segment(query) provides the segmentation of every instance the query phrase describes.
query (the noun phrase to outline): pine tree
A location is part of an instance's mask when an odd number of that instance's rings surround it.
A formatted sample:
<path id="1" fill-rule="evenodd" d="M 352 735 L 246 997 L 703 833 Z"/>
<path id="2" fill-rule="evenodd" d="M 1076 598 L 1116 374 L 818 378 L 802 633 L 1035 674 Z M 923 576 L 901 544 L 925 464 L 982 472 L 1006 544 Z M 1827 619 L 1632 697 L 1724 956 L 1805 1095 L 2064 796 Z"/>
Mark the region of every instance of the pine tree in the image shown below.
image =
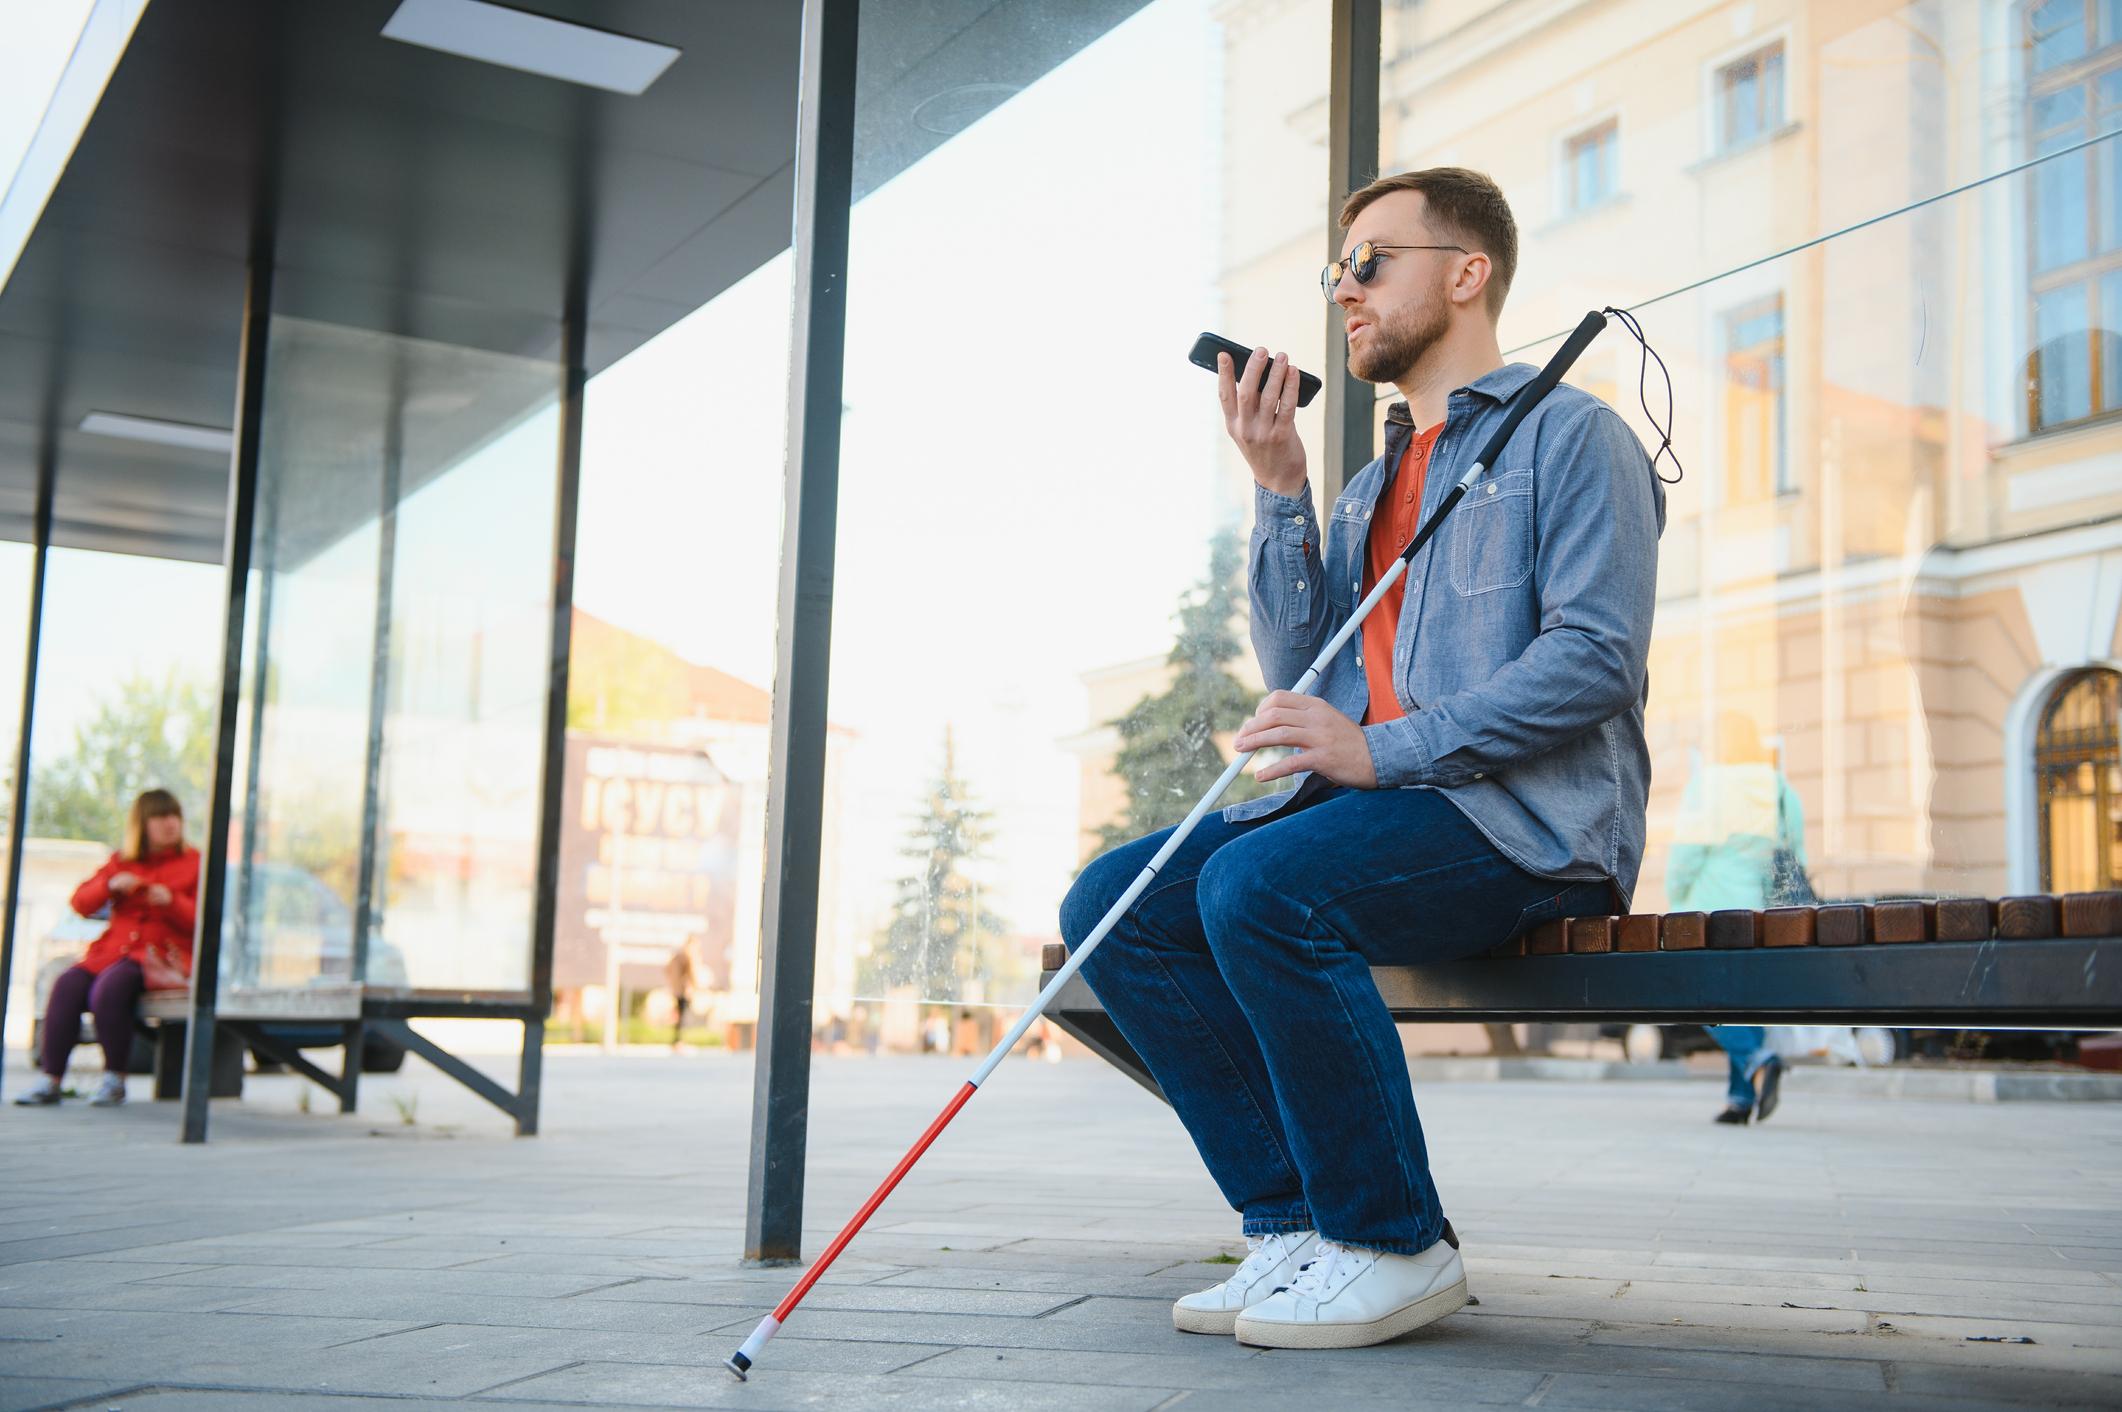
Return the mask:
<path id="1" fill-rule="evenodd" d="M 1179 631 L 1167 661 L 1177 670 L 1169 687 L 1161 694 L 1146 697 L 1112 723 L 1123 741 L 1112 770 L 1128 785 L 1126 814 L 1100 830 L 1100 851 L 1178 822 L 1230 763 L 1213 738 L 1244 723 L 1257 703 L 1255 695 L 1224 666 L 1245 650 L 1235 624 L 1247 607 L 1242 582 L 1245 544 L 1235 529 L 1225 529 L 1211 539 L 1208 574 L 1182 597 L 1176 616 Z M 1224 803 L 1235 803 L 1269 792 L 1270 787 L 1242 775 L 1224 796 Z"/>
<path id="2" fill-rule="evenodd" d="M 957 774 L 952 733 L 945 728 L 941 774 L 931 786 L 923 809 L 912 821 L 902 853 L 915 869 L 899 880 L 892 918 L 859 968 L 858 988 L 864 995 L 883 996 L 894 986 L 913 984 L 922 999 L 955 1000 L 963 997 L 968 979 L 998 976 L 1005 923 L 982 905 L 981 886 L 971 875 L 986 858 L 993 840 L 988 813 L 974 805 L 969 788 Z"/>

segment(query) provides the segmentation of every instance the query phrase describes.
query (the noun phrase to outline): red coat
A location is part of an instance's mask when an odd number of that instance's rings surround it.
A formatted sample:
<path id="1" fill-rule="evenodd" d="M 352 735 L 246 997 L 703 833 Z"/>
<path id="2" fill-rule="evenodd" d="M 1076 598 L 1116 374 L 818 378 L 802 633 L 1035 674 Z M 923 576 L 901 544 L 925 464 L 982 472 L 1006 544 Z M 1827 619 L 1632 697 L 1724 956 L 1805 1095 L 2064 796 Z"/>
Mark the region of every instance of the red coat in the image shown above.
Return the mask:
<path id="1" fill-rule="evenodd" d="M 111 906 L 110 923 L 103 935 L 90 945 L 80 965 L 97 974 L 123 958 L 139 961 L 150 947 L 161 945 L 173 951 L 188 972 L 194 940 L 196 895 L 202 855 L 189 845 L 133 862 L 116 853 L 75 891 L 70 904 L 82 916 L 92 916 L 107 903 Z M 141 883 L 122 897 L 113 895 L 108 887 L 112 876 L 131 872 Z M 166 905 L 155 906 L 146 898 L 150 885 L 166 886 L 173 896 Z"/>

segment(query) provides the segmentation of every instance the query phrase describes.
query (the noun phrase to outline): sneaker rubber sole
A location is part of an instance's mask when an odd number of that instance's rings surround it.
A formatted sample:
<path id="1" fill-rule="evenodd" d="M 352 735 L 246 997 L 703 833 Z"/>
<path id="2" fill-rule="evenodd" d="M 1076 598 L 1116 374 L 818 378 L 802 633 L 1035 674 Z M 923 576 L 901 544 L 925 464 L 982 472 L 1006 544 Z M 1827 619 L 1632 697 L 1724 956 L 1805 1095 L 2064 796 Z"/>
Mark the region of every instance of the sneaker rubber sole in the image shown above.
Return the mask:
<path id="1" fill-rule="evenodd" d="M 1772 1116 L 1779 1102 L 1781 1084 L 1785 1065 L 1779 1060 L 1772 1060 L 1764 1067 L 1761 1090 L 1754 1112 L 1754 1122 L 1763 1122 Z"/>
<path id="2" fill-rule="evenodd" d="M 1173 1307 L 1173 1324 L 1177 1331 L 1189 1333 L 1230 1336 L 1235 1332 L 1240 1310 L 1204 1310 L 1189 1308 L 1176 1302 Z"/>
<path id="3" fill-rule="evenodd" d="M 1235 1321 L 1235 1340 L 1247 1346 L 1298 1349 L 1328 1349 L 1363 1347 L 1389 1341 L 1437 1321 L 1467 1306 L 1469 1291 L 1464 1275 L 1454 1284 L 1366 1323 L 1264 1321 L 1240 1315 Z"/>

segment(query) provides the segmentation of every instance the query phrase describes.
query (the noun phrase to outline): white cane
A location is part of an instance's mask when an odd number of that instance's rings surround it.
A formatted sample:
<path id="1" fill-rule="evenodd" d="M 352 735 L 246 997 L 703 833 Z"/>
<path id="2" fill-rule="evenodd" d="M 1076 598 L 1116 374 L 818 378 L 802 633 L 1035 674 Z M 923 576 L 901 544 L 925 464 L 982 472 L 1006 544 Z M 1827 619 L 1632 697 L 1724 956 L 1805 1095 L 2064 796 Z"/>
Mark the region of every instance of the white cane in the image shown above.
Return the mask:
<path id="1" fill-rule="evenodd" d="M 760 1322 L 724 1365 L 742 1381 L 760 1353 L 817 1281 L 918 1160 L 1042 1014 L 1230 786 L 1256 752 L 1249 751 L 1235 758 L 1094 928 L 906 1154 L 778 1306 Z M 1444 520 L 1503 449 L 1530 409 L 1545 397 L 1606 324 L 1605 311 L 1588 313 L 1549 362 L 1510 400 L 1502 421 L 1432 515 L 1312 662 L 1292 690 L 1308 695 L 1324 671 Z"/>

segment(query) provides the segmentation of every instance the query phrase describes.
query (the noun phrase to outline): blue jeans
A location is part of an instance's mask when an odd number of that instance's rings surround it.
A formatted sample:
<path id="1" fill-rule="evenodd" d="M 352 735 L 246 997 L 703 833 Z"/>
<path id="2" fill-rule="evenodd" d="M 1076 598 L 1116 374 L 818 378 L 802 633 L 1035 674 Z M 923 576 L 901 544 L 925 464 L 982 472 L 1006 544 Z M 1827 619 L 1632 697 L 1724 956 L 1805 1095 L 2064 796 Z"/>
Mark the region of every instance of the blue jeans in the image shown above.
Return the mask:
<path id="1" fill-rule="evenodd" d="M 1706 1032 L 1729 1056 L 1729 1102 L 1732 1107 L 1749 1111 L 1755 1106 L 1756 1096 L 1752 1081 L 1754 1075 L 1769 1056 L 1765 1046 L 1765 1028 L 1757 1026 L 1711 1026 Z"/>
<path id="2" fill-rule="evenodd" d="M 1439 1241 L 1444 1224 L 1396 1028 L 1368 969 L 1477 956 L 1551 916 L 1608 912 L 1609 884 L 1539 878 L 1509 863 L 1447 799 L 1430 789 L 1335 789 L 1264 820 L 1233 823 L 1210 813 L 1086 962 L 1082 974 L 1169 1099 L 1247 1235 L 1309 1230 L 1348 1245 L 1408 1255 Z M 1083 941 L 1172 831 L 1164 830 L 1111 851 L 1087 865 L 1061 907 L 1061 930 L 1072 950 Z"/>

